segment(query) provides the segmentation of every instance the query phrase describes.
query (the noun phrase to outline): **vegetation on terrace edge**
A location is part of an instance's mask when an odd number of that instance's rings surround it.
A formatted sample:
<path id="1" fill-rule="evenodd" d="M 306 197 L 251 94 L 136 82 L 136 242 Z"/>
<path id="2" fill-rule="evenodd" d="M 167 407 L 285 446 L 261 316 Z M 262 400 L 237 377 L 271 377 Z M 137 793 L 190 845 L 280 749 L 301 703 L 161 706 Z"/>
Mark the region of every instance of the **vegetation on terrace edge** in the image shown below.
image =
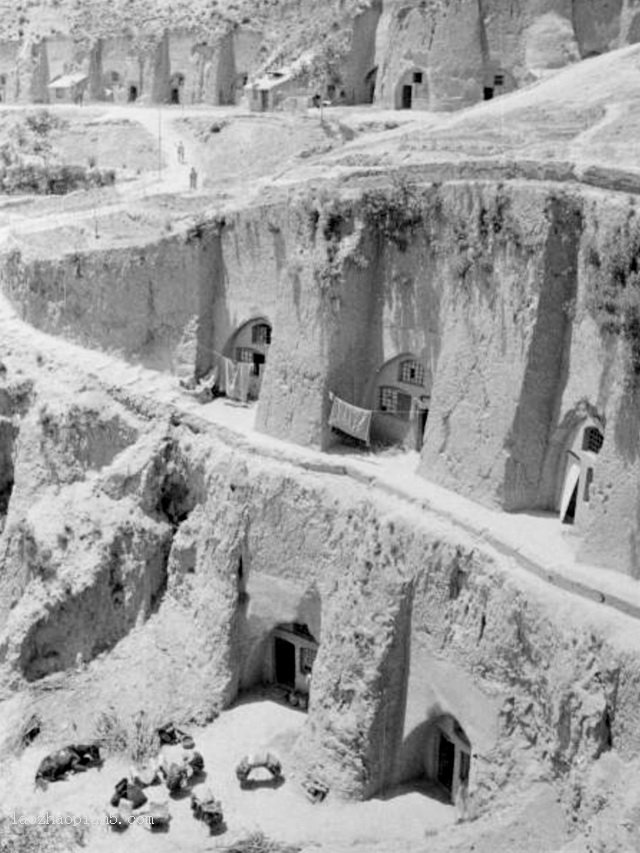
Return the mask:
<path id="1" fill-rule="evenodd" d="M 43 108 L 13 118 L 5 132 L 6 139 L 0 146 L 0 193 L 9 194 L 18 193 L 51 194 L 61 195 L 79 189 L 108 186 L 115 182 L 115 170 L 97 168 L 94 160 L 86 166 L 79 164 L 63 164 L 57 161 L 57 156 L 51 141 L 51 133 L 66 126 L 66 122 Z"/>
<path id="2" fill-rule="evenodd" d="M 640 224 L 634 207 L 631 207 L 625 224 L 616 229 L 602 253 L 593 246 L 587 253 L 587 263 L 591 268 L 586 306 L 603 335 L 610 335 L 622 339 L 628 347 L 628 383 L 635 388 L 640 382 Z"/>

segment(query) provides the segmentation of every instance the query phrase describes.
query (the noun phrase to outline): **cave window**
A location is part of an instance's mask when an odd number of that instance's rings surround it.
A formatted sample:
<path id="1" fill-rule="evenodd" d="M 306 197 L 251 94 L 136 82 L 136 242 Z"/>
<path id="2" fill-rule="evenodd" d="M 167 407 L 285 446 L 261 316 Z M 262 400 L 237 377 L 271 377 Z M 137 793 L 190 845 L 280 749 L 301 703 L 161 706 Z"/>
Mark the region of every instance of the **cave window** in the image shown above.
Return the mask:
<path id="1" fill-rule="evenodd" d="M 257 324 L 252 327 L 252 344 L 271 345 L 271 327 L 265 323 Z"/>
<path id="2" fill-rule="evenodd" d="M 596 454 L 600 452 L 604 439 L 603 435 L 600 430 L 595 427 L 590 427 L 584 430 L 583 439 L 582 450 L 592 452 Z"/>
<path id="3" fill-rule="evenodd" d="M 7 78 L 5 74 L 0 74 L 0 86 L 2 86 L 2 87 L 6 86 L 7 80 Z"/>
<path id="4" fill-rule="evenodd" d="M 236 361 L 238 362 L 249 363 L 253 365 L 254 361 L 254 351 L 249 347 L 236 347 L 235 351 Z"/>
<path id="5" fill-rule="evenodd" d="M 412 360 L 402 361 L 400 365 L 399 376 L 399 381 L 408 384 L 424 386 L 425 378 L 425 373 L 424 368 L 419 362 Z"/>
<path id="6" fill-rule="evenodd" d="M 390 386 L 381 386 L 379 393 L 379 407 L 382 412 L 395 415 L 403 419 L 408 420 L 410 415 L 412 398 L 411 396 L 402 392 L 398 389 Z"/>
<path id="7" fill-rule="evenodd" d="M 494 86 L 503 86 L 505 81 L 504 75 L 502 74 L 496 74 L 494 77 Z"/>
<path id="8" fill-rule="evenodd" d="M 413 82 L 416 84 L 422 84 L 423 80 L 423 73 L 419 71 L 418 72 L 414 72 L 413 77 Z"/>
<path id="9" fill-rule="evenodd" d="M 120 81 L 120 76 L 118 72 L 116 71 L 111 71 L 110 75 L 112 84 L 118 84 Z"/>

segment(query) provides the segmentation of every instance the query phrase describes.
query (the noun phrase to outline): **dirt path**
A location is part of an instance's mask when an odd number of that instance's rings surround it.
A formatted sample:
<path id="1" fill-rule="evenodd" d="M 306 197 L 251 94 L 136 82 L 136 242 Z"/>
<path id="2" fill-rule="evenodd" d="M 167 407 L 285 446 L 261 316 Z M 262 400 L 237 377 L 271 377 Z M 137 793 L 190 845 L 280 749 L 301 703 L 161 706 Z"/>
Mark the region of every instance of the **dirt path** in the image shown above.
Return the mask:
<path id="1" fill-rule="evenodd" d="M 170 111 L 115 106 L 105 108 L 102 114 L 105 121 L 125 118 L 137 122 L 159 141 L 158 169 L 141 175 L 137 180 L 115 185 L 114 190 L 98 194 L 93 205 L 85 209 L 61 212 L 48 212 L 41 215 L 34 214 L 30 211 L 27 216 L 7 205 L 1 213 L 6 224 L 0 230 L 0 250 L 11 248 L 15 238 L 69 226 L 77 227 L 82 223 L 90 223 L 106 214 L 110 215 L 125 211 L 134 201 L 164 194 L 178 195 L 189 193 L 189 172 L 191 165 L 201 166 L 195 159 L 195 145 L 189 153 L 192 158 L 184 164 L 178 163 L 176 149 L 181 137 L 173 124 L 183 114 Z"/>

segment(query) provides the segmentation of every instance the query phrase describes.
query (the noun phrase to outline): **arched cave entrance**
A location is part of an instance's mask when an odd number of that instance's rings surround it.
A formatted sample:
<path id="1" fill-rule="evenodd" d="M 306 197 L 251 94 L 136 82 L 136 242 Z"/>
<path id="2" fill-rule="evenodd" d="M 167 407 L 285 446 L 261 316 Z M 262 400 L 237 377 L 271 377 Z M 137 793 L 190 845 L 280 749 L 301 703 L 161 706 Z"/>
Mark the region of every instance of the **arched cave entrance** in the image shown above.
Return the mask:
<path id="1" fill-rule="evenodd" d="M 240 366 L 244 366 L 244 373 L 240 380 L 248 382 L 247 399 L 252 400 L 258 400 L 272 335 L 272 325 L 265 317 L 255 317 L 242 325 L 235 331 L 224 350 L 224 355 Z"/>
<path id="2" fill-rule="evenodd" d="M 372 104 L 374 101 L 376 82 L 377 82 L 378 66 L 374 66 L 365 76 L 366 97 L 366 103 Z"/>
<path id="3" fill-rule="evenodd" d="M 485 75 L 483 90 L 483 96 L 484 100 L 489 100 L 517 89 L 515 78 L 509 72 L 502 68 L 493 66 Z"/>
<path id="4" fill-rule="evenodd" d="M 401 445 L 414 449 L 421 450 L 430 405 L 431 377 L 423 361 L 412 353 L 404 353 L 389 360 L 378 370 L 374 381 L 372 405 L 373 415 L 371 431 L 371 442 L 388 445 Z"/>
<path id="5" fill-rule="evenodd" d="M 562 488 L 559 509 L 560 518 L 563 523 L 573 524 L 580 513 L 581 507 L 590 500 L 590 489 L 593 481 L 596 459 L 601 450 L 604 440 L 604 432 L 602 423 L 597 418 L 589 417 L 581 424 L 574 433 L 565 454 L 565 464 L 562 477 Z"/>
<path id="6" fill-rule="evenodd" d="M 185 75 L 179 71 L 172 74 L 170 81 L 170 104 L 180 104 L 182 101 L 182 92 L 185 81 Z"/>
<path id="7" fill-rule="evenodd" d="M 425 735 L 424 768 L 426 778 L 435 783 L 446 798 L 454 803 L 461 788 L 467 789 L 469 779 L 471 759 L 471 744 L 461 725 L 452 715 L 445 714 L 436 718 L 428 725 Z"/>
<path id="8" fill-rule="evenodd" d="M 428 103 L 429 93 L 426 72 L 422 69 L 416 67 L 404 72 L 397 85 L 395 96 L 395 108 L 398 109 L 428 108 Z"/>
<path id="9" fill-rule="evenodd" d="M 275 628 L 268 646 L 265 664 L 265 681 L 280 690 L 290 703 L 306 710 L 308 706 L 311 676 L 319 645 L 316 639 L 311 633 L 306 623 L 281 623 Z"/>

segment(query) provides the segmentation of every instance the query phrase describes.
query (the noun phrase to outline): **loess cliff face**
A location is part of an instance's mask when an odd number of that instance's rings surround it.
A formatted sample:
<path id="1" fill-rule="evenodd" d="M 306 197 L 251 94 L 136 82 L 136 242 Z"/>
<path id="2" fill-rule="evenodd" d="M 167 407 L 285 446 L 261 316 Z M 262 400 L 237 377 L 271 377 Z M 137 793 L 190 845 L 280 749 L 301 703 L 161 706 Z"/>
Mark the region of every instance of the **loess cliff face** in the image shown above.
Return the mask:
<path id="1" fill-rule="evenodd" d="M 250 210 L 237 211 L 150 246 L 31 262 L 14 252 L 1 272 L 6 291 L 29 322 L 92 346 L 110 347 L 143 364 L 203 375 L 228 346 L 235 330 L 254 317 L 267 317 L 274 331 L 258 407 L 257 424 L 266 433 L 305 445 L 328 447 L 335 439 L 327 426 L 330 391 L 359 406 L 376 408 L 374 380 L 383 363 L 403 353 L 414 353 L 426 366 L 431 401 L 420 466 L 421 475 L 483 503 L 509 510 L 555 510 L 559 505 L 567 443 L 581 418 L 590 413 L 607 424 L 591 500 L 580 522 L 585 529 L 584 556 L 608 555 L 606 563 L 635 574 L 637 527 L 621 507 L 635 499 L 637 426 L 633 407 L 637 354 L 630 320 L 617 296 L 610 303 L 606 288 L 615 286 L 621 273 L 605 259 L 613 256 L 630 273 L 638 232 L 635 204 L 628 197 L 583 188 L 528 182 L 462 181 L 422 185 L 405 176 L 367 188 L 354 187 L 334 195 L 306 189 L 286 204 L 275 201 Z"/>
<path id="2" fill-rule="evenodd" d="M 636 5 L 618 0 L 603 3 L 598 0 L 447 0 L 385 0 L 376 36 L 376 62 L 378 69 L 375 101 L 386 107 L 402 107 L 402 87 L 413 83 L 412 73 L 423 72 L 423 78 L 414 90 L 414 106 L 431 109 L 457 109 L 482 100 L 490 90 L 491 96 L 503 94 L 545 76 L 566 65 L 637 41 L 640 33 L 640 17 Z"/>
<path id="3" fill-rule="evenodd" d="M 18 694 L 21 703 L 40 712 L 52 735 L 68 723 L 68 700 L 79 732 L 88 734 L 96 707 L 110 707 L 123 715 L 149 705 L 177 719 L 210 719 L 241 692 L 261 684 L 272 631 L 281 623 L 305 622 L 319 641 L 308 719 L 296 747 L 296 776 L 325 780 L 337 796 L 364 797 L 421 774 L 415 758 L 424 752 L 434 719 L 450 713 L 460 722 L 472 745 L 472 791 L 479 810 L 510 781 L 544 777 L 565 780 L 578 759 L 589 762 L 614 746 L 627 761 L 637 755 L 636 694 L 640 672 L 635 653 L 596 608 L 586 604 L 581 628 L 561 616 L 572 604 L 553 597 L 539 582 L 524 579 L 504 560 L 432 515 L 372 493 L 356 482 L 343 480 L 338 490 L 328 477 L 231 449 L 212 434 L 181 426 L 159 408 L 153 418 L 143 418 L 89 386 L 64 405 L 50 376 L 42 376 L 30 393 L 30 406 L 21 423 L 14 464 L 15 485 L 2 538 L 2 603 L 7 602 L 6 628 L 0 642 L 2 699 Z"/>

